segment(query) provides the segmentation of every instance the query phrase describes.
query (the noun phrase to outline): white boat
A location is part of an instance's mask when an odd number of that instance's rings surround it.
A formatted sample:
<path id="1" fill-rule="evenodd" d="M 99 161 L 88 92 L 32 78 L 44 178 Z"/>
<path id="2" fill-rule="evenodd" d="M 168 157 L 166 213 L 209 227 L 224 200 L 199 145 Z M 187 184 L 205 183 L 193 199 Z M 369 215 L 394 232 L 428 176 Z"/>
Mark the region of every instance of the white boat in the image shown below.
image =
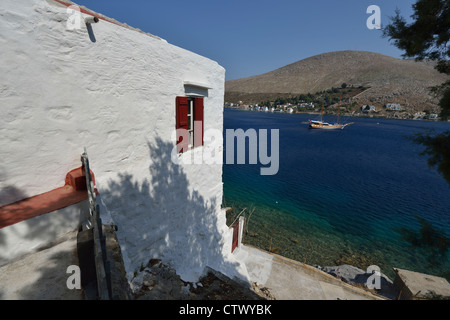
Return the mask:
<path id="1" fill-rule="evenodd" d="M 323 129 L 328 130 L 339 129 L 343 129 L 348 125 L 352 124 L 353 123 L 348 123 L 344 124 L 336 123 L 332 124 L 325 122 L 321 121 L 309 120 L 308 124 L 311 129 Z"/>
<path id="2" fill-rule="evenodd" d="M 304 124 L 308 124 L 310 129 L 322 129 L 326 130 L 343 129 L 347 126 L 351 124 L 353 124 L 353 122 L 347 123 L 339 123 L 339 122 L 340 102 L 339 105 L 337 121 L 336 123 L 332 124 L 323 121 L 324 101 L 322 104 L 321 120 L 320 121 L 316 120 L 310 120 Z"/>

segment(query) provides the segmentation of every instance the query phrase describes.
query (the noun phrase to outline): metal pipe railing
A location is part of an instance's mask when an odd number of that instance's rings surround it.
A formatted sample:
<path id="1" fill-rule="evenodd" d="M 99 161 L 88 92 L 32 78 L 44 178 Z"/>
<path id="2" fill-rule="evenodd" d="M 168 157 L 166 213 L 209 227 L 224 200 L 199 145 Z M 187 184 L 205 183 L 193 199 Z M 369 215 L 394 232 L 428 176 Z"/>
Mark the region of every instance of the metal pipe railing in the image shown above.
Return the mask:
<path id="1" fill-rule="evenodd" d="M 82 163 L 85 171 L 89 205 L 89 210 L 91 218 L 91 225 L 93 226 L 94 246 L 94 257 L 96 269 L 97 283 L 98 295 L 101 300 L 110 300 L 110 294 L 108 282 L 108 264 L 106 259 L 105 240 L 102 231 L 102 225 L 99 207 L 96 203 L 96 195 L 93 181 L 89 165 L 89 161 L 86 148 L 81 156 Z"/>

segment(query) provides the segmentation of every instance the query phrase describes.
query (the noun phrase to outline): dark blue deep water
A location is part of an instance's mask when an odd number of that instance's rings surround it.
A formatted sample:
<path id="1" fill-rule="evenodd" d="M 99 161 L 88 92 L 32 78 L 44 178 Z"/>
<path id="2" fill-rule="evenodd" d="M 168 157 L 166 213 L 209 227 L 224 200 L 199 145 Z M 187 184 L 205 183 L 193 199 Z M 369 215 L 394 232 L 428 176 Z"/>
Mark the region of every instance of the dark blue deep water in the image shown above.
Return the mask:
<path id="1" fill-rule="evenodd" d="M 392 268 L 396 267 L 449 277 L 450 263 L 448 258 L 438 266 L 430 264 L 425 253 L 410 247 L 401 237 L 397 229 L 404 227 L 416 230 L 420 228 L 415 214 L 432 223 L 435 228 L 444 230 L 450 237 L 450 186 L 434 168 L 428 168 L 426 156 L 419 156 L 424 147 L 413 143 L 406 137 L 429 128 L 439 132 L 450 130 L 450 123 L 425 121 L 364 118 L 352 118 L 342 119 L 355 122 L 343 130 L 324 131 L 308 129 L 302 122 L 318 116 L 303 114 L 280 114 L 226 109 L 224 113 L 224 129 L 279 129 L 279 170 L 276 175 L 268 176 L 260 175 L 261 164 L 253 165 L 224 164 L 223 170 L 224 192 L 224 206 L 233 206 L 236 212 L 246 209 L 246 218 L 253 211 L 248 223 L 248 232 L 245 236 L 244 242 L 277 252 L 281 255 L 313 265 L 332 265 L 348 263 L 361 267 L 377 264 L 383 273 L 393 276 Z M 334 123 L 333 117 L 324 119 Z"/>

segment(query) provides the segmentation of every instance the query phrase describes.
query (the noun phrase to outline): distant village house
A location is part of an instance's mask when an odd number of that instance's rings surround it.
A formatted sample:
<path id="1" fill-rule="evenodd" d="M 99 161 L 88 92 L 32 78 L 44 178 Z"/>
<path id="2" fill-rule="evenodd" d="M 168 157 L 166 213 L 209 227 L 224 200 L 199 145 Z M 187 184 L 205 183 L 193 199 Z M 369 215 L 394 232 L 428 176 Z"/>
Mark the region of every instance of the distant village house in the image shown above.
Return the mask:
<path id="1" fill-rule="evenodd" d="M 401 111 L 402 109 L 401 105 L 396 103 L 390 103 L 386 104 L 386 106 L 387 111 L 388 110 L 397 111 Z"/>
<path id="2" fill-rule="evenodd" d="M 365 105 L 361 107 L 362 112 L 374 112 L 375 110 L 375 106 L 371 105 Z"/>

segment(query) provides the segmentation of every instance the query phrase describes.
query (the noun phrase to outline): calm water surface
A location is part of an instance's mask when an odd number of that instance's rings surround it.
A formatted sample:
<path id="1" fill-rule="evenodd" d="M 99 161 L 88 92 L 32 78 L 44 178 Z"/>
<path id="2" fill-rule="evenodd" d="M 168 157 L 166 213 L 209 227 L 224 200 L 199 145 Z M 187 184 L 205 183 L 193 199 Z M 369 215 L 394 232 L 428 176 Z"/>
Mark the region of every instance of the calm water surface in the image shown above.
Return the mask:
<path id="1" fill-rule="evenodd" d="M 347 263 L 362 267 L 368 264 L 375 264 L 381 267 L 382 272 L 393 277 L 392 267 L 396 267 L 445 276 L 450 270 L 449 258 L 438 267 L 430 267 L 425 255 L 417 250 L 412 250 L 400 236 L 397 229 L 403 227 L 416 229 L 420 227 L 414 215 L 424 218 L 450 235 L 450 186 L 434 169 L 427 166 L 427 158 L 419 155 L 424 147 L 412 143 L 406 137 L 429 128 L 441 132 L 450 129 L 450 123 L 406 120 L 358 118 L 342 119 L 356 122 L 343 130 L 331 131 L 311 130 L 300 123 L 318 116 L 303 114 L 280 114 L 226 109 L 224 115 L 224 129 L 279 129 L 279 172 L 272 176 L 260 176 L 260 165 L 239 165 L 223 164 L 224 206 L 234 206 L 237 212 L 247 207 L 246 214 L 253 209 L 244 242 L 275 251 L 284 256 L 314 265 L 332 265 Z M 331 117 L 323 120 L 334 122 L 335 118 Z"/>

